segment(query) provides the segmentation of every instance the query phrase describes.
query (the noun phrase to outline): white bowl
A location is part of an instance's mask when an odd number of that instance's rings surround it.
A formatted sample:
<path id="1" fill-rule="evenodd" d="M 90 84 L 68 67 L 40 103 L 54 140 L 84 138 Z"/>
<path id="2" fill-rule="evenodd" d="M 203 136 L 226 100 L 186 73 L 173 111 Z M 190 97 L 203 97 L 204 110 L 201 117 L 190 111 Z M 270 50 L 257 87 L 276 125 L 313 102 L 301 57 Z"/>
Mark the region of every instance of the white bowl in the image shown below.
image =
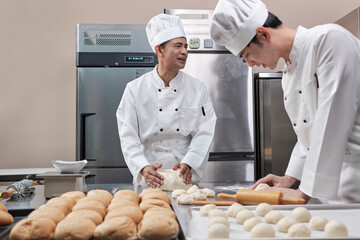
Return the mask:
<path id="1" fill-rule="evenodd" d="M 55 168 L 61 173 L 77 173 L 87 164 L 87 160 L 77 161 L 69 161 L 53 160 L 52 163 Z"/>

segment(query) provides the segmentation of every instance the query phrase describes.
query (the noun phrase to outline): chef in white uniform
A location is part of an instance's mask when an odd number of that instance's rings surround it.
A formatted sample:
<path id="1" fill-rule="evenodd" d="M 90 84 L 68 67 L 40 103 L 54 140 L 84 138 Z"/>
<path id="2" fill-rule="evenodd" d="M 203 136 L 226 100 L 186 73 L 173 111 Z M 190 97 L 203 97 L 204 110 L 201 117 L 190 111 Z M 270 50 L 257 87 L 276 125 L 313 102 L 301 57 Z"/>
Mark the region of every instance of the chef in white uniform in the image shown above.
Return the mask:
<path id="1" fill-rule="evenodd" d="M 274 15 L 268 12 L 264 3 L 258 0 L 220 0 L 214 12 L 210 28 L 212 38 L 219 44 L 225 45 L 233 54 L 243 58 L 251 66 L 263 66 L 274 70 L 280 58 L 284 59 L 286 63 L 283 72 L 282 86 L 284 94 L 284 105 L 297 136 L 298 140 L 292 152 L 288 166 L 284 176 L 276 176 L 271 174 L 261 179 L 254 185 L 253 190 L 259 183 L 266 183 L 271 186 L 266 190 L 275 191 L 282 191 L 286 197 L 301 197 L 307 200 L 312 197 L 327 201 L 360 202 L 360 47 L 360 41 L 344 28 L 334 24 L 326 24 L 307 29 L 301 26 L 294 30 L 286 26 Z M 301 180 L 299 189 L 290 189 L 296 180 Z"/>
<path id="2" fill-rule="evenodd" d="M 127 165 L 133 176 L 134 184 L 146 184 L 151 187 L 160 187 L 163 183 L 163 176 L 156 171 L 160 169 L 180 169 L 180 175 L 185 183 L 189 184 L 193 181 L 200 181 L 208 159 L 210 145 L 213 139 L 216 121 L 215 113 L 204 83 L 179 70 L 184 68 L 188 54 L 186 37 L 180 17 L 163 14 L 159 14 L 151 19 L 145 28 L 149 42 L 158 59 L 159 64 L 150 72 L 128 83 L 116 113 L 122 151 Z"/>

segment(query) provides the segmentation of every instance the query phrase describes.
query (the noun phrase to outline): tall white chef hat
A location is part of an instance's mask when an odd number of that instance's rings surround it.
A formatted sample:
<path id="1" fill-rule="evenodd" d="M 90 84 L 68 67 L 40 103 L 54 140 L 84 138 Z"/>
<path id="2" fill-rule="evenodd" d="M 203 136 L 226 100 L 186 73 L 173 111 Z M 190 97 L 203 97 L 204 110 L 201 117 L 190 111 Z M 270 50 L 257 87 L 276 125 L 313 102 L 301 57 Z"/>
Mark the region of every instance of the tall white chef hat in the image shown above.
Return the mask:
<path id="1" fill-rule="evenodd" d="M 226 47 L 232 54 L 237 55 L 247 46 L 256 34 L 256 28 L 263 25 L 267 19 L 268 13 L 266 6 L 262 1 L 258 0 L 219 0 L 211 20 L 210 27 L 210 33 L 213 40 L 217 43 Z"/>
<path id="2" fill-rule="evenodd" d="M 186 37 L 184 29 L 181 21 L 179 17 L 171 15 L 164 14 L 160 14 L 153 17 L 148 23 L 146 27 L 146 31 L 148 39 L 153 51 L 155 52 L 155 46 L 159 45 L 169 40 L 180 37 Z"/>

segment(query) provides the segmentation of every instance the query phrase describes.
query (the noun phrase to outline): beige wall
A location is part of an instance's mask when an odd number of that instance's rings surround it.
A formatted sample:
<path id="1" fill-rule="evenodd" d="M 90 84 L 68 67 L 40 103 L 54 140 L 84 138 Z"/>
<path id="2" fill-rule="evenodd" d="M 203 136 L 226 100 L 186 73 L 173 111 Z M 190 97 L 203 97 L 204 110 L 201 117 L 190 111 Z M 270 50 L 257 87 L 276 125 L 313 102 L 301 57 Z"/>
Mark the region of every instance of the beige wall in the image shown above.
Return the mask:
<path id="1" fill-rule="evenodd" d="M 154 15 L 162 12 L 164 8 L 213 9 L 218 0 L 184 0 L 180 1 L 168 0 L 106 0 L 102 1 L 88 0 L 0 0 L 0 168 L 51 167 L 50 160 L 56 159 L 75 160 L 75 128 L 76 78 L 75 55 L 75 29 L 77 23 L 120 23 L 133 24 L 145 23 Z M 295 27 L 300 24 L 307 27 L 328 22 L 333 22 L 360 5 L 360 0 L 348 0 L 344 1 L 334 0 L 305 0 L 301 1 L 287 0 L 264 0 L 269 10 L 276 14 L 290 27 Z"/>

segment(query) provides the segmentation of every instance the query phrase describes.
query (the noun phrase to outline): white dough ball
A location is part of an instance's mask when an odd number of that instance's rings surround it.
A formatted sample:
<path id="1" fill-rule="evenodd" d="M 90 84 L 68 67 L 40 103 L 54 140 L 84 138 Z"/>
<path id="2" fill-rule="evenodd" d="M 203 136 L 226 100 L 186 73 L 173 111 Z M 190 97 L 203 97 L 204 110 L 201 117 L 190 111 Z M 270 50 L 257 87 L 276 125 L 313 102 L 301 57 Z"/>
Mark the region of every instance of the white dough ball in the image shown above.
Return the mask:
<path id="1" fill-rule="evenodd" d="M 187 194 L 191 194 L 197 192 L 199 189 L 197 185 L 194 185 L 187 190 Z"/>
<path id="2" fill-rule="evenodd" d="M 214 224 L 208 228 L 208 238 L 228 238 L 230 233 L 229 227 L 228 227 L 225 225 L 220 223 L 216 223 Z"/>
<path id="3" fill-rule="evenodd" d="M 177 203 L 180 204 L 191 204 L 194 200 L 192 196 L 187 194 L 184 194 L 180 195 L 177 199 Z"/>
<path id="4" fill-rule="evenodd" d="M 189 189 L 192 185 L 193 184 L 187 184 L 183 182 L 183 178 L 179 176 L 180 170 L 180 169 L 175 170 L 171 169 L 166 169 L 158 172 L 162 175 L 163 175 L 164 179 L 164 184 L 160 186 L 160 188 L 158 189 L 172 191 L 176 189 L 185 189 L 185 190 Z"/>
<path id="5" fill-rule="evenodd" d="M 212 191 L 214 190 L 207 188 L 202 189 L 200 190 L 205 193 L 207 196 L 208 197 L 215 197 L 215 191 Z"/>
<path id="6" fill-rule="evenodd" d="M 220 223 L 226 225 L 228 228 L 230 225 L 230 224 L 228 220 L 228 219 L 218 216 L 220 217 L 216 217 L 210 218 L 208 224 L 208 228 L 212 225 L 218 223 Z"/>
<path id="7" fill-rule="evenodd" d="M 212 204 L 207 204 L 203 206 L 200 209 L 200 216 L 208 216 L 209 211 L 216 209 L 216 205 Z"/>
<path id="8" fill-rule="evenodd" d="M 325 226 L 325 235 L 328 237 L 344 237 L 348 236 L 348 231 L 345 225 L 340 221 L 329 221 Z"/>
<path id="9" fill-rule="evenodd" d="M 264 190 L 269 187 L 269 185 L 265 183 L 261 183 L 253 190 Z"/>
<path id="10" fill-rule="evenodd" d="M 268 224 L 264 223 L 260 223 L 256 225 L 251 229 L 251 237 L 254 238 L 271 238 L 275 237 L 275 230 Z"/>
<path id="11" fill-rule="evenodd" d="M 244 222 L 243 226 L 245 231 L 246 231 L 250 232 L 252 228 L 256 225 L 260 223 L 262 223 L 261 219 L 254 217 L 248 219 Z"/>
<path id="12" fill-rule="evenodd" d="M 172 198 L 177 199 L 180 195 L 188 193 L 187 192 L 187 191 L 183 189 L 175 189 L 172 193 Z"/>
<path id="13" fill-rule="evenodd" d="M 310 218 L 311 220 L 311 215 L 307 208 L 303 207 L 297 207 L 292 211 L 291 216 L 294 218 L 299 222 L 309 222 Z"/>
<path id="14" fill-rule="evenodd" d="M 238 212 L 244 209 L 243 205 L 242 205 L 238 203 L 235 203 L 233 204 L 229 207 L 227 212 L 230 217 L 234 217 L 235 218 Z"/>
<path id="15" fill-rule="evenodd" d="M 242 209 L 244 210 L 239 211 L 237 215 L 236 216 L 236 222 L 240 224 L 243 224 L 246 220 L 250 218 L 255 217 L 255 216 L 251 211 L 247 209 Z"/>
<path id="16" fill-rule="evenodd" d="M 299 222 L 293 218 L 291 217 L 284 217 L 278 221 L 277 224 L 277 228 L 279 232 L 282 232 L 287 233 L 289 228 L 293 225 Z"/>
<path id="17" fill-rule="evenodd" d="M 311 231 L 308 227 L 301 223 L 297 223 L 293 225 L 288 229 L 288 236 L 291 237 L 310 237 L 311 235 Z"/>
<path id="18" fill-rule="evenodd" d="M 282 213 L 278 211 L 274 210 L 271 211 L 265 215 L 265 222 L 268 223 L 273 224 L 277 224 L 278 221 L 284 217 Z"/>
<path id="19" fill-rule="evenodd" d="M 228 219 L 228 215 L 225 213 L 226 212 L 220 209 L 214 209 L 208 212 L 209 219 L 210 218 L 216 217 L 220 216 L 218 217 L 223 217 L 227 219 Z"/>
<path id="20" fill-rule="evenodd" d="M 271 205 L 267 203 L 260 203 L 256 208 L 256 214 L 259 216 L 265 216 L 266 214 L 272 210 L 273 210 Z"/>
<path id="21" fill-rule="evenodd" d="M 312 218 L 311 219 L 309 222 L 310 229 L 320 231 L 324 231 L 325 227 L 325 226 L 328 222 L 329 221 L 325 218 L 320 216 L 316 216 Z"/>
<path id="22" fill-rule="evenodd" d="M 203 192 L 200 190 L 199 190 L 195 192 L 191 194 L 190 194 L 193 198 L 195 200 L 205 200 L 207 199 L 207 195 Z"/>

